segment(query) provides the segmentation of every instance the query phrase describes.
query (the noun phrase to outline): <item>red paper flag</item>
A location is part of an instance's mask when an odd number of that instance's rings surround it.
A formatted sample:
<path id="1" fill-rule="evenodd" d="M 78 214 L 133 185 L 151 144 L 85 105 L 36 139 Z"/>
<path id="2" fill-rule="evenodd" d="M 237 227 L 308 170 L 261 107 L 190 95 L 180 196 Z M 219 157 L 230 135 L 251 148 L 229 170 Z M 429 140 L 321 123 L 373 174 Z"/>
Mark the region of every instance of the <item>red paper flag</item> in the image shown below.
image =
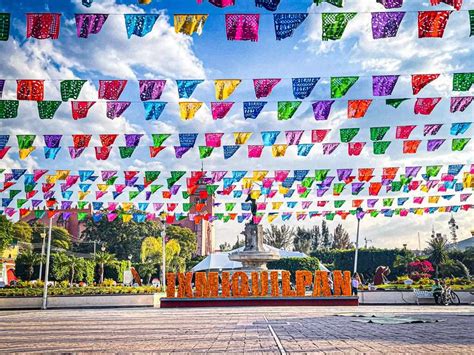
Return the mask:
<path id="1" fill-rule="evenodd" d="M 94 101 L 71 101 L 72 111 L 72 116 L 74 120 L 86 118 L 89 110 L 95 103 Z"/>
<path id="2" fill-rule="evenodd" d="M 83 148 L 88 147 L 90 141 L 92 136 L 90 135 L 80 134 L 76 134 L 78 135 L 72 135 L 73 140 L 73 144 L 74 148 L 78 149 L 79 148 Z"/>
<path id="3" fill-rule="evenodd" d="M 43 101 L 44 97 L 44 80 L 17 80 L 17 100 Z"/>
<path id="4" fill-rule="evenodd" d="M 438 78 L 440 74 L 415 74 L 413 75 L 412 76 L 412 86 L 413 94 L 415 95 L 420 92 L 420 90 L 426 86 L 428 84 Z"/>
<path id="5" fill-rule="evenodd" d="M 110 147 L 115 141 L 118 136 L 117 134 L 102 134 L 98 137 L 100 137 L 100 139 L 102 146 L 106 147 Z"/>
<path id="6" fill-rule="evenodd" d="M 418 11 L 418 38 L 439 38 L 443 37 L 444 32 L 449 16 L 452 11 Z"/>
<path id="7" fill-rule="evenodd" d="M 32 37 L 38 39 L 48 39 L 46 38 L 56 39 L 59 37 L 60 23 L 60 18 L 61 14 L 57 13 L 27 13 L 27 33 L 26 37 L 28 38 Z"/>
<path id="8" fill-rule="evenodd" d="M 421 140 L 407 140 L 403 142 L 403 153 L 406 154 L 412 154 L 416 153 L 419 146 L 421 142 Z"/>
<path id="9" fill-rule="evenodd" d="M 428 115 L 433 111 L 437 104 L 441 101 L 440 97 L 436 98 L 418 98 L 415 103 L 414 108 L 414 112 L 415 114 Z"/>
<path id="10" fill-rule="evenodd" d="M 369 99 L 367 100 L 349 100 L 348 103 L 348 118 L 360 118 L 364 117 L 368 109 L 372 102 L 373 101 Z"/>

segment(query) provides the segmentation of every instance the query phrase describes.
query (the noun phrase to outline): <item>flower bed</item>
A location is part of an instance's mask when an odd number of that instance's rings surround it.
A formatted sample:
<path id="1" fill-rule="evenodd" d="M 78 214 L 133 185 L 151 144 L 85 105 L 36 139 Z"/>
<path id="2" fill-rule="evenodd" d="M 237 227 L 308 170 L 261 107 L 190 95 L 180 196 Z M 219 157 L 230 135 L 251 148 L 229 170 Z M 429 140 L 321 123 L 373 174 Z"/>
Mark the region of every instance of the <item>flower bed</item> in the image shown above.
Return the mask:
<path id="1" fill-rule="evenodd" d="M 48 287 L 48 295 L 53 296 L 62 296 L 85 295 L 103 295 L 126 294 L 153 294 L 161 291 L 161 289 L 155 287 L 149 286 L 129 287 L 131 286 L 111 286 L 107 287 L 103 286 L 87 286 L 83 287 Z M 0 289 L 0 297 L 31 297 L 42 296 L 43 288 L 39 287 L 8 287 L 6 288 Z"/>

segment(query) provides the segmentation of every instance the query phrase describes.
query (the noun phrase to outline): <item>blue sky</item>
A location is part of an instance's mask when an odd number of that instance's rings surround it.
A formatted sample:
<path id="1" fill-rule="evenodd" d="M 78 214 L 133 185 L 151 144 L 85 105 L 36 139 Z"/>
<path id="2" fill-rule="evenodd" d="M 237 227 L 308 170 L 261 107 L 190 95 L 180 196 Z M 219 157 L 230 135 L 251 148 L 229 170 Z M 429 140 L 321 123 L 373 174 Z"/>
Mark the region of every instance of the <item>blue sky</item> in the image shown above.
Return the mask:
<path id="1" fill-rule="evenodd" d="M 71 133 L 94 133 L 91 147 L 98 145 L 98 133 L 132 133 L 225 132 L 227 138 L 223 144 L 231 144 L 231 133 L 238 131 L 255 132 L 250 144 L 260 144 L 259 132 L 267 130 L 318 129 L 332 128 L 329 142 L 338 141 L 338 128 L 362 127 L 357 140 L 369 142 L 369 127 L 388 125 L 418 124 L 412 139 L 423 139 L 422 126 L 428 123 L 445 123 L 438 135 L 442 138 L 449 138 L 449 123 L 473 121 L 472 106 L 463 113 L 449 114 L 449 97 L 451 93 L 451 72 L 474 71 L 474 37 L 470 38 L 467 11 L 453 12 L 447 26 L 444 39 L 417 39 L 416 10 L 451 9 L 444 5 L 431 7 L 428 1 L 407 1 L 402 10 L 408 12 L 396 38 L 373 41 L 370 30 L 370 11 L 385 11 L 376 1 L 346 0 L 344 11 L 361 12 L 349 24 L 341 41 L 321 42 L 321 16 L 315 12 L 340 10 L 326 3 L 316 8 L 310 1 L 282 0 L 277 12 L 312 12 L 291 38 L 276 42 L 271 13 L 255 6 L 252 1 L 237 0 L 236 7 L 218 9 L 205 1 L 200 6 L 193 1 L 153 1 L 152 5 L 139 7 L 134 1 L 96 0 L 90 9 L 83 7 L 79 1 L 41 1 L 27 0 L 10 4 L 0 3 L 0 11 L 12 13 L 13 33 L 9 41 L 0 43 L 0 78 L 46 78 L 46 100 L 59 99 L 59 79 L 76 78 L 89 79 L 81 94 L 81 100 L 96 100 L 98 79 L 125 79 L 130 80 L 120 100 L 135 101 L 125 115 L 112 121 L 105 116 L 105 104 L 95 104 L 86 120 L 72 121 L 69 105 L 63 104 L 53 121 L 38 120 L 35 103 L 22 102 L 18 120 L 2 121 L 1 132 L 7 134 L 64 134 L 62 146 L 71 145 Z M 464 152 L 452 153 L 448 142 L 436 153 L 427 153 L 424 145 L 419 154 L 408 156 L 401 154 L 401 141 L 394 141 L 385 156 L 375 157 L 368 146 L 360 157 L 348 157 L 346 147 L 340 147 L 333 155 L 325 156 L 315 150 L 306 158 L 296 156 L 295 149 L 289 149 L 286 158 L 272 159 L 270 150 L 266 149 L 261 159 L 247 160 L 245 149 L 241 149 L 231 160 L 224 160 L 220 151 L 204 162 L 205 170 L 305 169 L 382 167 L 462 163 L 472 163 L 472 143 Z M 348 120 L 346 116 L 346 100 L 335 102 L 329 121 L 315 122 L 309 101 L 329 99 L 329 76 L 360 75 L 360 79 L 344 99 L 371 99 L 371 75 L 402 74 L 391 97 L 412 97 L 409 73 L 447 73 L 425 88 L 417 97 L 443 96 L 443 100 L 430 116 L 413 115 L 413 100 L 396 110 L 385 105 L 384 100 L 376 99 L 363 120 Z M 63 147 L 56 160 L 44 160 L 42 148 L 38 149 L 26 160 L 19 162 L 16 145 L 0 163 L 5 168 L 93 169 L 150 170 L 198 170 L 201 166 L 196 148 L 178 161 L 170 147 L 152 161 L 147 154 L 151 139 L 147 134 L 142 140 L 132 159 L 121 160 L 115 147 L 108 162 L 97 162 L 90 147 L 78 160 L 71 160 Z M 404 243 L 416 248 L 418 231 L 425 241 L 433 226 L 446 234 L 449 215 L 436 214 L 431 216 L 398 218 L 365 218 L 361 234 L 380 246 L 400 246 Z M 185 122 L 178 117 L 177 94 L 173 79 L 208 79 L 195 92 L 194 99 L 208 103 L 215 100 L 212 79 L 239 78 L 245 79 L 229 100 L 237 102 L 224 120 L 212 121 L 208 108 L 203 108 L 194 120 Z M 145 121 L 138 95 L 137 79 L 169 79 L 162 100 L 170 103 L 159 121 Z M 224 13 L 262 13 L 258 43 L 226 41 Z M 60 40 L 25 40 L 25 12 L 49 12 L 62 12 Z M 292 100 L 291 77 L 322 77 L 312 94 L 301 106 L 291 121 L 277 121 L 275 109 L 277 100 Z M 251 78 L 284 78 L 268 99 L 269 103 L 257 120 L 243 120 L 241 101 L 255 101 Z M 127 38 L 122 13 L 160 12 L 161 16 L 150 34 L 143 38 Z M 74 12 L 112 13 L 100 33 L 85 40 L 77 38 L 75 33 Z M 171 17 L 173 13 L 210 13 L 202 35 L 190 37 L 174 33 Z M 216 223 L 217 245 L 225 241 L 233 242 L 244 226 L 236 223 Z M 457 214 L 462 237 L 468 237 L 472 223 L 473 212 Z M 15 81 L 7 81 L 3 98 L 15 98 Z M 337 217 L 331 228 L 340 222 L 354 235 L 355 225 L 354 220 L 341 221 Z M 465 1 L 463 9 L 474 9 L 474 1 Z M 311 225 L 321 220 L 308 220 L 297 225 Z M 395 127 L 386 138 L 394 140 Z M 114 146 L 123 145 L 123 138 L 119 137 Z M 310 143 L 307 131 L 302 142 Z M 284 143 L 284 134 L 280 134 L 278 143 Z M 177 135 L 168 142 L 177 145 Z M 204 135 L 200 135 L 198 145 L 204 143 Z M 42 145 L 42 137 L 38 136 L 36 145 Z M 343 197 L 352 198 L 347 192 Z M 418 192 L 409 196 L 423 195 Z M 472 130 L 465 136 L 472 136 Z"/>

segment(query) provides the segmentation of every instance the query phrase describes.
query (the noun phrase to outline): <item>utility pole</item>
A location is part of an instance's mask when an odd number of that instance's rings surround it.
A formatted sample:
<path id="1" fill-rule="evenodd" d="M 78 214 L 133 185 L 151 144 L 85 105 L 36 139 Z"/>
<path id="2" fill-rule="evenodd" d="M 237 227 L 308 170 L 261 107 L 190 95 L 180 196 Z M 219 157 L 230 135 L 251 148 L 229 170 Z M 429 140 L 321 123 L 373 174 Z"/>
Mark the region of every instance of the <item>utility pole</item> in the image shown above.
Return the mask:
<path id="1" fill-rule="evenodd" d="M 42 280 L 42 276 L 43 262 L 45 249 L 46 233 L 46 229 L 44 225 L 43 227 L 43 232 L 40 233 L 41 239 L 42 237 L 42 242 L 41 255 L 39 271 L 39 280 Z"/>
<path id="2" fill-rule="evenodd" d="M 359 235 L 360 225 L 360 221 L 363 217 L 363 212 L 362 208 L 358 207 L 356 211 L 357 224 L 356 239 L 355 249 L 354 266 L 354 275 L 357 271 L 358 256 L 359 246 Z"/>
<path id="3" fill-rule="evenodd" d="M 49 218 L 49 227 L 47 247 L 46 260 L 45 276 L 43 293 L 42 304 L 42 309 L 45 310 L 47 309 L 48 283 L 49 279 L 50 253 L 51 249 L 52 225 L 52 222 L 54 215 L 50 215 Z M 54 207 L 56 203 L 56 199 L 51 199 L 47 201 L 47 206 L 50 212 L 54 211 Z"/>
<path id="4" fill-rule="evenodd" d="M 166 289 L 166 223 L 162 221 L 163 227 L 162 232 L 161 230 L 162 244 L 162 281 L 161 283 L 163 287 L 163 289 Z"/>

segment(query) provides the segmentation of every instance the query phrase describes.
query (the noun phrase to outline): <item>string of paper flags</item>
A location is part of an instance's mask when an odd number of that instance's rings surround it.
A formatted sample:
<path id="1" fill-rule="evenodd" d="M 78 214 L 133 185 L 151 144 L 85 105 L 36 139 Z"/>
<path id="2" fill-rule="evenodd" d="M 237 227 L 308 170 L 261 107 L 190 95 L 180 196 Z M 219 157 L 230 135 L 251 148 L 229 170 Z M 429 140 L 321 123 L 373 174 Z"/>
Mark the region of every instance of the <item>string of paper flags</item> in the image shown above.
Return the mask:
<path id="1" fill-rule="evenodd" d="M 292 36 L 295 31 L 306 19 L 310 15 L 316 15 L 321 16 L 322 30 L 322 41 L 342 39 L 344 32 L 350 21 L 356 17 L 357 12 L 341 12 L 333 13 L 325 12 L 318 14 L 306 13 L 274 13 L 273 17 L 276 40 L 281 40 Z M 225 22 L 226 36 L 229 41 L 259 41 L 260 13 L 251 14 L 234 13 L 225 15 Z M 61 13 L 26 13 L 26 38 L 45 39 L 58 39 L 60 33 Z M 445 10 L 443 11 L 418 11 L 418 38 L 442 38 L 452 11 Z M 391 11 L 389 12 L 371 12 L 372 39 L 378 39 L 396 37 L 402 21 L 407 11 Z M 160 15 L 155 13 L 147 14 L 123 14 L 126 34 L 129 39 L 133 36 L 143 37 L 151 32 Z M 76 32 L 78 38 L 87 38 L 100 32 L 110 14 L 75 14 Z M 208 14 L 174 14 L 173 23 L 176 32 L 188 35 L 196 33 L 200 35 L 209 16 Z M 0 13 L 0 40 L 8 41 L 10 33 L 10 13 Z M 469 37 L 474 34 L 474 10 L 460 11 L 457 15 L 467 14 L 466 18 L 470 31 Z"/>

